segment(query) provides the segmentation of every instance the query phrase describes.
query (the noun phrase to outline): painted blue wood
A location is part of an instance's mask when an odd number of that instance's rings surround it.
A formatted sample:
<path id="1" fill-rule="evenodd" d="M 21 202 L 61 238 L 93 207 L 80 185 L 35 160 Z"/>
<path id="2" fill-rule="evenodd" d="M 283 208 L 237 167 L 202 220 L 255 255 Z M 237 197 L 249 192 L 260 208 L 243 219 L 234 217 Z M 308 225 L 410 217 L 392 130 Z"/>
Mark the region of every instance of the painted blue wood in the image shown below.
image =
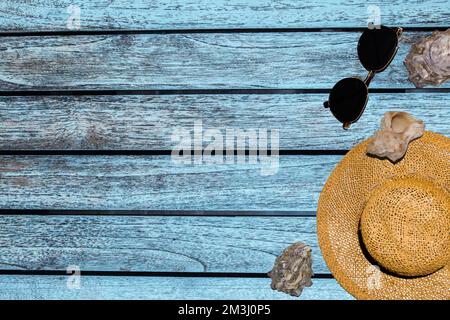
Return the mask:
<path id="1" fill-rule="evenodd" d="M 388 110 L 407 111 L 426 122 L 427 129 L 450 136 L 448 98 L 447 93 L 371 94 L 364 116 L 348 131 L 344 131 L 340 124 L 322 104 L 328 98 L 328 94 L 290 94 L 260 95 L 256 94 L 206 95 L 94 96 L 86 96 L 0 97 L 0 149 L 18 150 L 22 149 L 35 150 L 67 149 L 86 150 L 170 150 L 177 144 L 171 141 L 171 136 L 176 128 L 183 128 L 189 131 L 197 144 L 203 142 L 192 135 L 195 121 L 201 121 L 204 130 L 218 128 L 224 132 L 225 128 L 244 129 L 279 129 L 279 148 L 283 150 L 293 149 L 320 150 L 339 149 L 346 150 L 370 136 L 378 129 L 380 120 L 384 112 Z M 212 141 L 205 138 L 203 143 L 203 148 Z"/>
<path id="2" fill-rule="evenodd" d="M 348 300 L 353 298 L 339 286 L 334 279 L 313 279 L 313 286 L 305 289 L 299 299 L 270 289 L 270 279 L 246 278 L 193 278 L 171 277 L 124 277 L 120 276 L 112 277 L 81 276 L 79 288 L 74 288 L 74 281 L 65 276 L 0 276 L 0 299 L 12 300 L 29 299 L 33 300 L 44 299 L 55 300 L 74 299 L 117 299 L 188 300 L 288 300 Z"/>
<path id="3" fill-rule="evenodd" d="M 193 164 L 181 164 L 172 161 L 170 156 L 0 156 L 1 179 L 0 190 L 0 209 L 99 209 L 112 210 L 116 209 L 135 210 L 259 210 L 315 211 L 319 194 L 328 176 L 342 156 L 307 156 L 280 156 L 278 160 L 272 157 L 272 164 L 267 160 L 263 163 L 250 164 L 245 158 L 234 158 L 233 162 Z M 273 175 L 263 176 L 265 168 Z M 240 164 L 241 159 L 247 163 Z"/>
<path id="4" fill-rule="evenodd" d="M 353 76 L 365 77 L 367 73 L 358 60 L 356 48 L 360 32 L 301 32 L 296 33 L 172 34 L 110 35 L 35 37 L 6 37 L 0 44 L 0 90 L 79 89 L 195 89 L 265 88 L 318 88 L 329 89 L 341 78 Z M 387 88 L 413 88 L 403 61 L 411 45 L 417 38 L 430 34 L 426 32 L 405 34 L 396 57 L 387 70 L 375 77 L 370 87 Z M 450 87 L 449 81 L 443 87 Z"/>
<path id="5" fill-rule="evenodd" d="M 84 36 L 68 37 L 4 37 L 0 46 L 0 90 L 81 89 L 117 89 L 329 88 L 342 77 L 365 74 L 354 52 L 359 33 L 312 32 L 308 33 L 261 33 Z M 223 123 L 233 127 L 264 126 L 283 122 L 282 149 L 309 149 L 348 148 L 372 133 L 383 111 L 394 108 L 409 111 L 424 119 L 429 128 L 448 135 L 446 94 L 372 95 L 373 106 L 350 133 L 344 134 L 325 110 L 314 107 L 322 102 L 323 95 L 276 95 L 128 97 L 0 97 L 0 149 L 169 149 L 168 138 L 174 124 L 190 124 L 193 119 L 206 118 L 205 125 L 213 128 Z M 319 191 L 340 156 L 281 156 L 279 174 L 261 177 L 261 165 L 219 164 L 176 166 L 167 156 L 141 157 L 0 156 L 0 208 L 46 209 L 255 210 L 315 210 Z M 305 241 L 313 247 L 315 272 L 328 273 L 317 245 L 314 218 L 172 217 L 22 216 L 0 216 L 0 266 L 4 269 L 64 269 L 69 264 L 80 264 L 81 270 L 267 272 L 276 255 L 293 241 Z M 95 0 L 80 2 L 80 29 L 109 29 L 290 28 L 365 27 L 367 20 L 367 4 L 362 1 L 331 0 L 305 4 L 289 0 L 282 4 L 266 0 L 199 1 L 185 0 L 147 2 L 118 0 L 111 2 Z M 66 276 L 2 276 L 0 280 L 0 299 L 286 299 L 291 297 L 270 290 L 269 279 L 234 278 L 112 277 L 81 276 L 81 289 L 68 289 Z M 17 0 L 5 0 L 0 3 L 0 31 L 68 30 L 68 2 L 61 0 L 43 0 L 36 3 Z M 429 0 L 418 3 L 379 1 L 382 23 L 390 25 L 435 27 L 448 25 L 450 1 Z M 374 80 L 372 87 L 393 88 L 412 88 L 402 62 L 411 44 L 426 33 L 406 33 L 393 65 Z M 305 289 L 302 299 L 351 299 L 332 279 L 316 279 L 312 288 Z"/>
<path id="6" fill-rule="evenodd" d="M 298 241 L 308 244 L 312 249 L 313 269 L 316 274 L 328 274 L 329 271 L 321 255 L 317 240 L 315 217 L 233 217 L 107 216 L 27 216 L 24 210 L 23 215 L 0 215 L 0 269 L 47 270 L 65 270 L 70 265 L 76 265 L 87 271 L 195 272 L 254 273 L 266 273 L 272 269 L 275 259 L 287 246 Z"/>
<path id="7" fill-rule="evenodd" d="M 76 10 L 68 8 L 70 4 L 78 5 L 80 9 L 80 30 L 125 29 L 146 29 L 257 28 L 299 27 L 308 28 L 339 27 L 366 27 L 368 16 L 378 12 L 372 10 L 368 11 L 370 4 L 379 6 L 381 23 L 388 25 L 396 24 L 404 26 L 440 26 L 449 24 L 450 3 L 446 0 L 430 0 L 410 2 L 406 0 L 392 1 L 380 0 L 373 3 L 361 0 L 352 1 L 336 0 L 305 1 L 287 0 L 280 2 L 268 0 L 154 0 L 150 1 L 140 0 L 117 0 L 113 1 L 95 0 L 79 0 L 75 1 L 59 0 L 22 1 L 18 0 L 2 0 L 0 4 L 0 30 L 63 30 L 77 27 L 77 23 L 67 24 L 69 17 L 76 16 Z"/>

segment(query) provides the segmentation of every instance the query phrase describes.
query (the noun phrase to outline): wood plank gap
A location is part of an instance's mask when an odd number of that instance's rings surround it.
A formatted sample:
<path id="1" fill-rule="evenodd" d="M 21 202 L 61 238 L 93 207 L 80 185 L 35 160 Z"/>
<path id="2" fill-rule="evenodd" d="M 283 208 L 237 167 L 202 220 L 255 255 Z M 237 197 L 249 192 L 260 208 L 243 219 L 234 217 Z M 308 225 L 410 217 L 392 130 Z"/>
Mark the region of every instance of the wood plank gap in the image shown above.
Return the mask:
<path id="1" fill-rule="evenodd" d="M 92 35 L 118 35 L 155 34 L 195 34 L 248 33 L 278 33 L 282 32 L 287 33 L 314 32 L 363 32 L 368 28 L 362 27 L 326 27 L 308 28 L 229 28 L 189 29 L 138 29 L 122 30 L 116 29 L 94 30 L 78 30 L 36 31 L 6 31 L 0 32 L 0 37 L 15 37 L 38 36 L 69 36 Z M 404 27 L 403 30 L 409 32 L 434 31 L 437 30 L 443 31 L 449 28 L 449 26 L 432 27 Z"/>
<path id="2" fill-rule="evenodd" d="M 135 271 L 88 271 L 81 270 L 80 273 L 83 276 L 124 276 L 131 277 L 129 276 L 138 277 L 182 277 L 203 278 L 207 277 L 209 278 L 213 277 L 220 278 L 268 278 L 268 273 L 253 273 L 231 272 L 157 272 Z M 63 270 L 10 270 L 6 269 L 4 270 L 0 269 L 0 275 L 32 275 L 69 276 L 73 273 L 69 273 Z M 332 274 L 314 274 L 312 278 L 315 279 L 333 279 Z"/>
<path id="3" fill-rule="evenodd" d="M 278 94 L 328 94 L 332 89 L 297 88 L 299 89 L 274 89 L 187 89 L 183 90 L 179 89 L 143 90 L 130 90 L 124 89 L 102 90 L 4 90 L 0 91 L 0 96 L 99 96 L 122 95 L 213 95 L 234 94 L 238 95 L 247 94 L 265 94 L 269 95 Z M 368 93 L 382 94 L 391 93 L 450 93 L 450 88 L 371 88 Z"/>
<path id="4" fill-rule="evenodd" d="M 50 210 L 41 209 L 43 210 L 0 209 L 0 216 L 9 215 L 21 215 L 25 216 L 29 215 L 40 216 L 161 216 L 165 217 L 172 216 L 197 216 L 220 217 L 241 217 L 245 216 L 258 217 L 316 217 L 316 211 L 249 211 L 223 211 L 213 210 L 209 211 L 191 210 Z"/>

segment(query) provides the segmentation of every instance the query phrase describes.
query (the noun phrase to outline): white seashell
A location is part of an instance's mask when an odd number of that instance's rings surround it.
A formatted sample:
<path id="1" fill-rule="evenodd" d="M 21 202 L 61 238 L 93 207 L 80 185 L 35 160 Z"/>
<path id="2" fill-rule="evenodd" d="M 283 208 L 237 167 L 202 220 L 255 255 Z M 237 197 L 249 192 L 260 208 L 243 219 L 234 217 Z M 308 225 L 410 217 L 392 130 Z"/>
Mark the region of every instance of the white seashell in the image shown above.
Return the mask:
<path id="1" fill-rule="evenodd" d="M 271 286 L 272 289 L 287 293 L 293 296 L 300 296 L 305 286 L 309 288 L 312 284 L 311 278 L 313 274 L 312 267 L 311 248 L 303 243 L 297 242 L 286 248 L 281 255 L 277 257 L 273 268 L 269 273 L 269 277 L 272 279 Z"/>
<path id="2" fill-rule="evenodd" d="M 422 87 L 426 85 L 440 85 L 450 79 L 450 29 L 443 31 L 434 31 L 431 36 L 423 38 L 411 46 L 410 51 L 405 59 L 404 63 L 409 73 L 409 80 L 414 83 L 416 87 Z"/>
<path id="3" fill-rule="evenodd" d="M 423 135 L 425 129 L 425 125 L 422 120 L 418 120 L 406 112 L 386 112 L 381 121 L 381 130 L 375 133 L 371 142 L 368 146 L 367 151 L 368 154 L 377 156 L 381 158 L 387 158 L 394 163 L 403 158 L 411 141 L 420 137 Z"/>

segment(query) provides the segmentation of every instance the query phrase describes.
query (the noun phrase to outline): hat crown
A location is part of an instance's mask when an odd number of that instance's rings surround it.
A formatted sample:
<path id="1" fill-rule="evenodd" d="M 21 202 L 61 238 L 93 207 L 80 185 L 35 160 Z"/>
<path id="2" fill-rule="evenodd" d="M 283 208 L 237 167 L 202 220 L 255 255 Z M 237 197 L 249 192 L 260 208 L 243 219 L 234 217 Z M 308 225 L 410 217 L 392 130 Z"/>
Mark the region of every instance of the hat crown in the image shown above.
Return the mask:
<path id="1" fill-rule="evenodd" d="M 428 275 L 442 268 L 448 263 L 450 256 L 450 198 L 448 192 L 443 188 L 431 182 L 418 178 L 406 177 L 388 181 L 384 183 L 372 192 L 366 204 L 361 217 L 360 226 L 362 238 L 365 247 L 370 255 L 380 266 L 388 271 L 398 275 L 410 277 Z"/>

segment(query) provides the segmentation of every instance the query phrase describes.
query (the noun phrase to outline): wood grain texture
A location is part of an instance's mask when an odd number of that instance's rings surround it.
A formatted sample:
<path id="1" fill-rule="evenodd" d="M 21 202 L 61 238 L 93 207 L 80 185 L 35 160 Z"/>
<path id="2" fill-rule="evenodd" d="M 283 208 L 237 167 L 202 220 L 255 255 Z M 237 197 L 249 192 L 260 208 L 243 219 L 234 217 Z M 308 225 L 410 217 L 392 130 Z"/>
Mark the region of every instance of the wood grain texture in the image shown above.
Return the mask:
<path id="1" fill-rule="evenodd" d="M 187 89 L 272 88 L 330 88 L 341 78 L 353 76 L 365 77 L 367 73 L 358 60 L 356 48 L 360 32 L 301 32 L 294 33 L 172 34 L 108 35 L 29 37 L 5 37 L 0 45 L 0 90 L 30 90 L 51 89 L 64 90 L 87 89 Z M 407 80 L 407 70 L 402 63 L 412 42 L 428 33 L 415 33 L 406 33 L 396 57 L 389 68 L 372 80 L 371 87 L 386 88 L 411 88 L 415 87 Z M 449 82 L 442 87 L 450 87 Z"/>
<path id="2" fill-rule="evenodd" d="M 300 298 L 296 298 L 285 294 L 274 291 L 270 288 L 270 279 L 234 278 L 191 278 L 169 277 L 103 277 L 89 276 L 81 277 L 81 288 L 73 289 L 67 287 L 68 277 L 62 276 L 0 276 L 0 299 L 11 300 L 29 299 L 33 300 L 40 299 L 58 300 L 63 299 L 117 299 L 186 300 L 291 300 L 348 300 L 353 298 L 339 286 L 334 279 L 319 279 L 313 280 L 313 286 L 305 289 Z"/>
<path id="3" fill-rule="evenodd" d="M 225 163 L 181 164 L 172 162 L 170 156 L 0 156 L 0 208 L 5 209 L 96 209 L 115 210 L 119 209 L 134 210 L 142 209 L 155 210 L 258 210 L 315 211 L 319 194 L 328 176 L 341 156 L 279 156 L 278 171 L 273 170 L 274 175 L 262 176 L 262 169 L 271 167 L 267 162 L 252 164 L 247 159 L 237 157 L 236 161 L 247 161 L 243 164 L 235 163 Z"/>
<path id="4" fill-rule="evenodd" d="M 76 265 L 85 271 L 128 271 L 151 272 L 213 272 L 236 273 L 266 273 L 271 270 L 276 257 L 289 245 L 298 241 L 304 242 L 312 248 L 313 258 L 313 269 L 316 274 L 327 274 L 329 271 L 321 255 L 317 240 L 315 218 L 311 217 L 175 217 L 97 216 L 29 216 L 23 215 L 0 215 L 0 269 L 49 270 L 65 270 L 70 265 Z"/>
<path id="5" fill-rule="evenodd" d="M 366 27 L 368 14 L 366 1 L 323 0 L 310 2 L 290 0 L 279 2 L 268 0 L 174 0 L 170 1 L 158 0 L 147 1 L 137 0 L 117 0 L 113 1 L 95 0 L 76 1 L 64 0 L 42 0 L 38 1 L 16 0 L 3 0 L 0 4 L 0 30 L 65 30 L 70 13 L 67 9 L 71 3 L 80 5 L 80 26 L 82 30 L 124 29 L 164 29 L 233 28 L 316 27 Z M 412 4 L 406 0 L 396 1 L 382 0 L 375 3 L 380 9 L 382 24 L 398 24 L 402 26 L 440 26 L 449 22 L 449 1 L 436 0 L 416 1 Z"/>
<path id="6" fill-rule="evenodd" d="M 238 94 L 220 95 L 161 95 L 139 96 L 76 96 L 0 97 L 0 150 L 66 150 L 170 150 L 177 144 L 171 141 L 171 136 L 176 128 L 184 128 L 190 132 L 192 140 L 200 142 L 193 134 L 194 122 L 201 120 L 204 129 L 219 128 L 224 135 L 225 128 L 244 129 L 279 129 L 279 149 L 292 150 L 305 149 L 309 150 L 350 149 L 357 143 L 372 135 L 379 127 L 380 120 L 384 112 L 388 110 L 406 111 L 425 121 L 428 130 L 450 135 L 448 100 L 448 94 L 442 93 L 425 94 L 420 92 L 406 94 L 371 94 L 367 108 L 362 118 L 348 131 L 344 131 L 328 110 L 322 107 L 322 102 L 329 98 L 327 94 L 314 94 L 242 95 Z M 204 138 L 203 147 L 212 142 L 208 139 Z"/>

